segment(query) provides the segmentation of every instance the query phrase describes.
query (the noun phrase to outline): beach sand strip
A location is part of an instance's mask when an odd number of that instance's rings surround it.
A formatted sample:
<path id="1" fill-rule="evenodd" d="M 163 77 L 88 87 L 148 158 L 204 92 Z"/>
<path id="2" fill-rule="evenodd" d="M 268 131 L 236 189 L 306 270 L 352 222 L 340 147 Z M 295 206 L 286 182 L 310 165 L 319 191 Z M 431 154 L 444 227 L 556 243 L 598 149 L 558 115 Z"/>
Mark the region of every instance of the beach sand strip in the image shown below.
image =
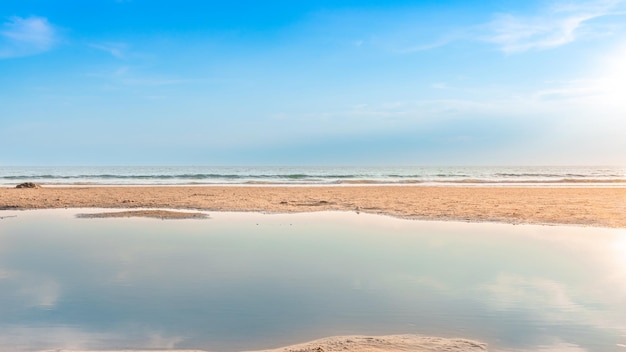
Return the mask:
<path id="1" fill-rule="evenodd" d="M 279 213 L 325 211 L 350 211 L 389 215 L 404 218 L 426 220 L 452 220 L 456 221 L 575 225 L 622 228 L 626 228 L 626 188 L 610 188 L 488 187 L 437 187 L 415 186 L 305 186 L 301 187 L 277 186 L 156 186 L 92 187 L 48 187 L 33 189 L 0 188 L 0 210 L 10 210 L 64 208 L 127 208 L 217 211 L 245 211 Z"/>

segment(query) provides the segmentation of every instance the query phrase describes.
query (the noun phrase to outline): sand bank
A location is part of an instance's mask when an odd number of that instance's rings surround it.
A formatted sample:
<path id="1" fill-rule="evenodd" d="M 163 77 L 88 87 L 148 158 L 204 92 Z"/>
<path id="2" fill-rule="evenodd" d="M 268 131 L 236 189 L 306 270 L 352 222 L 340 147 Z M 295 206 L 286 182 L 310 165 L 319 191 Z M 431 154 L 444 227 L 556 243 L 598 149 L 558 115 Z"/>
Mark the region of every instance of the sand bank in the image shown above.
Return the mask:
<path id="1" fill-rule="evenodd" d="M 136 217 L 155 218 L 164 220 L 183 219 L 204 219 L 208 218 L 208 215 L 204 213 L 194 212 L 175 211 L 165 210 L 128 210 L 126 211 L 103 212 L 99 213 L 85 213 L 77 214 L 77 217 L 82 218 L 115 218 Z"/>
<path id="2" fill-rule="evenodd" d="M 189 209 L 209 211 L 304 212 L 328 210 L 353 211 L 389 215 L 413 219 L 548 224 L 562 224 L 626 228 L 626 188 L 545 188 L 523 187 L 431 187 L 396 186 L 312 187 L 277 187 L 261 186 L 257 187 L 219 186 L 153 186 L 147 187 L 68 187 L 29 189 L 0 188 L 0 209 L 83 208 L 87 207 L 110 208 Z"/>
<path id="3" fill-rule="evenodd" d="M 302 344 L 285 347 L 271 350 L 259 351 L 257 352 L 350 352 L 450 352 L 468 352 L 487 351 L 486 345 L 475 341 L 463 339 L 449 339 L 434 337 L 427 337 L 412 335 L 390 335 L 388 336 L 371 337 L 363 336 L 347 336 L 326 338 Z"/>

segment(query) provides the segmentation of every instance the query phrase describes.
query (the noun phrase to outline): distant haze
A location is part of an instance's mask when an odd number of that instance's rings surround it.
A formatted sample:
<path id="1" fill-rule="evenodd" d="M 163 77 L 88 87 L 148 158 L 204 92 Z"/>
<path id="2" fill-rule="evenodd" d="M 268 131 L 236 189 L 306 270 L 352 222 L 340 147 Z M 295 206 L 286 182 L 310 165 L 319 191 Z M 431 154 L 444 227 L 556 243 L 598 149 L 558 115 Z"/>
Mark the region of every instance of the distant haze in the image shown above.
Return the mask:
<path id="1" fill-rule="evenodd" d="M 0 9 L 0 165 L 626 165 L 626 0 L 564 1 L 405 1 L 401 0 L 289 1 L 95 0 L 3 0 Z"/>

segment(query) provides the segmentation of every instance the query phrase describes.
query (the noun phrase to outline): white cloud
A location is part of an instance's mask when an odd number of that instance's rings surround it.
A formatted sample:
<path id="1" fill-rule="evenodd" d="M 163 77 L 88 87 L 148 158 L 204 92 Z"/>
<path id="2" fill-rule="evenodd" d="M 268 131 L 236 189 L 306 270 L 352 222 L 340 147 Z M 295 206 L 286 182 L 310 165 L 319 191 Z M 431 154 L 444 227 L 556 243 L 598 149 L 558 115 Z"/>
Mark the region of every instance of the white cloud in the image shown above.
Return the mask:
<path id="1" fill-rule="evenodd" d="M 413 46 L 397 50 L 398 53 L 403 54 L 408 54 L 416 52 L 432 50 L 449 44 L 464 37 L 463 35 L 457 35 L 459 34 L 453 36 L 451 35 L 446 38 L 438 40 L 438 41 L 431 43 Z"/>
<path id="2" fill-rule="evenodd" d="M 45 17 L 32 17 L 24 18 L 15 16 L 11 18 L 3 24 L 0 30 L 0 58 L 10 58 L 28 56 L 39 54 L 49 50 L 57 43 L 57 36 L 54 28 Z"/>
<path id="3" fill-rule="evenodd" d="M 502 14 L 496 15 L 493 21 L 484 26 L 488 33 L 481 38 L 484 41 L 493 43 L 498 45 L 502 51 L 509 54 L 523 52 L 536 49 L 546 49 L 561 46 L 573 42 L 583 34 L 594 35 L 594 29 L 587 23 L 594 19 L 607 16 L 625 14 L 620 8 L 624 1 L 598 1 L 578 3 L 571 2 L 567 3 L 557 3 L 537 15 L 530 17 L 515 16 L 510 14 Z"/>
<path id="4" fill-rule="evenodd" d="M 102 44 L 89 44 L 90 47 L 103 51 L 108 53 L 114 57 L 120 59 L 126 58 L 126 53 L 128 46 L 123 43 L 104 43 Z"/>
<path id="5" fill-rule="evenodd" d="M 132 66 L 121 66 L 107 72 L 91 73 L 86 74 L 86 76 L 94 78 L 106 80 L 115 87 L 141 86 L 146 87 L 157 87 L 192 83 L 202 81 L 199 79 L 190 79 L 169 77 L 147 74 L 134 70 Z"/>
<path id="6" fill-rule="evenodd" d="M 540 50 L 554 48 L 571 43 L 579 39 L 615 34 L 622 26 L 623 19 L 596 21 L 600 18 L 626 15 L 626 0 L 596 0 L 594 1 L 583 1 L 555 2 L 533 13 L 521 15 L 506 12 L 493 15 L 493 21 L 450 31 L 434 41 L 415 45 L 406 45 L 402 48 L 394 51 L 401 54 L 407 54 L 435 49 L 460 41 L 483 42 L 494 44 L 503 52 L 507 54 L 521 53 L 531 50 Z M 401 31 L 406 34 L 411 31 Z"/>

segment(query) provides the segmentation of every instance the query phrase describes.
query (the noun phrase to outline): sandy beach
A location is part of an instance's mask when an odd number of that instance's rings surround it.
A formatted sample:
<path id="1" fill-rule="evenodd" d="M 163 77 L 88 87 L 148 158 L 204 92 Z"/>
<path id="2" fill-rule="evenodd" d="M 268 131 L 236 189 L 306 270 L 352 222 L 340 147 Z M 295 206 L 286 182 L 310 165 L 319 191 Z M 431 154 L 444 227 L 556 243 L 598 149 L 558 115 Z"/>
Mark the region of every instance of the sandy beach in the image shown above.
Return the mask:
<path id="1" fill-rule="evenodd" d="M 320 186 L 298 187 L 262 186 L 158 186 L 136 187 L 92 187 L 57 187 L 30 189 L 0 188 L 0 209 L 90 208 L 169 209 L 212 211 L 248 211 L 278 213 L 324 211 L 350 211 L 388 215 L 411 219 L 517 223 L 524 224 L 556 224 L 626 228 L 626 188 L 471 187 L 356 186 L 344 187 L 326 187 Z M 148 212 L 153 216 L 158 217 L 159 212 Z"/>

